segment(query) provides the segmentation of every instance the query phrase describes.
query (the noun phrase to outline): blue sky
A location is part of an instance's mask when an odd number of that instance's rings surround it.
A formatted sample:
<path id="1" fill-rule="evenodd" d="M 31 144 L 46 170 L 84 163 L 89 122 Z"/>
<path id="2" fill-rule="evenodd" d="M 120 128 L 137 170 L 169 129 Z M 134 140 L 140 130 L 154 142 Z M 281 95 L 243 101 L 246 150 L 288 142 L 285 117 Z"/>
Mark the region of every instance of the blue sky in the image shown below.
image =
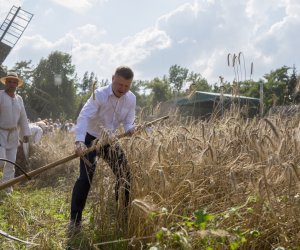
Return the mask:
<path id="1" fill-rule="evenodd" d="M 131 66 L 135 72 L 135 79 L 148 80 L 166 75 L 171 65 L 177 64 L 190 70 L 199 73 L 212 84 L 219 81 L 219 76 L 223 76 L 226 81 L 232 82 L 235 78 L 234 69 L 227 66 L 227 54 L 238 54 L 242 51 L 242 78 L 250 79 L 250 66 L 253 61 L 254 68 L 252 79 L 262 78 L 264 74 L 283 66 L 296 66 L 300 73 L 300 52 L 299 48 L 300 40 L 300 0 L 292 0 L 161 0 L 58 0 L 0 0 L 0 22 L 3 22 L 10 8 L 14 5 L 34 14 L 33 18 L 23 35 L 3 64 L 11 68 L 15 62 L 22 60 L 32 60 L 33 64 L 37 65 L 40 59 L 49 55 L 52 51 L 57 50 L 71 54 L 79 77 L 86 71 L 95 72 L 99 79 L 110 79 L 114 70 L 118 65 L 125 64 Z M 243 68 L 245 61 L 246 73 Z"/>

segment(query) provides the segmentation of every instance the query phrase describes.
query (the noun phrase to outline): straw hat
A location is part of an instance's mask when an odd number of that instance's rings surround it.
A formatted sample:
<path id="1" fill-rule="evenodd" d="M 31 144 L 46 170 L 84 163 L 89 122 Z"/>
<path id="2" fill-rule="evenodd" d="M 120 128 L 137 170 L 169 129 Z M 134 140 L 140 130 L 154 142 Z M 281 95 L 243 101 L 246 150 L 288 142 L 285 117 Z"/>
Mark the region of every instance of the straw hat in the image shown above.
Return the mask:
<path id="1" fill-rule="evenodd" d="M 6 83 L 6 79 L 14 79 L 18 80 L 18 87 L 22 86 L 24 82 L 19 78 L 18 77 L 17 73 L 13 72 L 7 72 L 7 76 L 1 78 L 0 81 L 1 83 L 5 85 Z"/>

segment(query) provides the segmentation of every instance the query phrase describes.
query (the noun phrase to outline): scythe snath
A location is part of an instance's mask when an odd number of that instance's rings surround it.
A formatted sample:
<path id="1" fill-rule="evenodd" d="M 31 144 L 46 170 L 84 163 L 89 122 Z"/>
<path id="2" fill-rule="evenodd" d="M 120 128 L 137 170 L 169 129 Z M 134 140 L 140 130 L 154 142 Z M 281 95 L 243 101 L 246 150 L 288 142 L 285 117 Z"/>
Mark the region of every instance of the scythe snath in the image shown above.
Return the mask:
<path id="1" fill-rule="evenodd" d="M 24 174 L 17 177 L 6 182 L 0 184 L 0 190 L 4 189 L 27 179 L 29 179 L 42 173 L 48 170 L 79 157 L 76 153 L 73 154 L 65 157 L 61 159 L 36 169 L 27 173 L 27 174 L 23 172 Z M 140 130 L 150 126 L 158 122 L 169 118 L 169 116 L 165 116 L 163 117 L 162 117 L 146 123 L 140 126 L 137 126 L 137 130 Z M 93 145 L 93 146 L 89 148 L 86 152 L 87 153 L 96 149 L 97 149 L 99 140 L 97 140 Z M 127 136 L 127 133 L 126 133 L 116 136 L 117 139 L 119 139 Z"/>

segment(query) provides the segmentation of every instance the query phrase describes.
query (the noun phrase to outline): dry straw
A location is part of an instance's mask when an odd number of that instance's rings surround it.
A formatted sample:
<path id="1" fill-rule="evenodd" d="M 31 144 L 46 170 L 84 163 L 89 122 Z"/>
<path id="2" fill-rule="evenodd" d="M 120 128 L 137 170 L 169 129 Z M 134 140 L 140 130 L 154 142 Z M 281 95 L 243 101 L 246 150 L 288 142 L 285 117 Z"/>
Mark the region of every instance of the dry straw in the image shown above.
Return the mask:
<path id="1" fill-rule="evenodd" d="M 299 203 L 299 173 L 300 159 L 298 149 L 298 142 L 285 127 L 287 123 L 291 131 L 299 131 L 299 119 L 296 115 L 288 122 L 281 117 L 268 117 L 261 120 L 240 118 L 236 113 L 227 113 L 222 117 L 214 117 L 210 120 L 197 122 L 188 121 L 181 117 L 169 121 L 154 128 L 150 135 L 143 133 L 134 138 L 123 138 L 119 142 L 126 152 L 131 169 L 132 179 L 132 201 L 129 209 L 128 224 L 121 223 L 122 217 L 117 215 L 121 205 L 114 203 L 114 177 L 106 163 L 102 161 L 98 163 L 87 206 L 92 208 L 87 216 L 94 219 L 90 228 L 97 228 L 96 235 L 107 235 L 108 230 L 113 236 L 100 238 L 104 242 L 112 242 L 121 237 L 125 239 L 140 238 L 143 246 L 150 242 L 154 243 L 150 236 L 155 235 L 163 226 L 170 229 L 179 224 L 185 230 L 182 215 L 193 220 L 194 211 L 200 209 L 215 215 L 216 221 L 207 224 L 209 230 L 217 226 L 221 231 L 210 231 L 206 234 L 196 228 L 186 235 L 193 249 L 199 249 L 199 235 L 203 237 L 223 235 L 229 239 L 234 232 L 234 228 L 240 229 L 248 240 L 242 244 L 241 249 L 269 249 L 279 246 L 291 248 L 299 245 L 300 239 L 299 233 L 300 229 L 298 216 L 300 212 Z M 32 150 L 29 168 L 42 165 L 68 153 L 73 147 L 72 142 L 73 138 L 69 136 L 62 137 L 58 136 L 43 141 L 43 146 Z M 77 174 L 77 162 L 72 162 L 53 172 L 41 175 L 35 182 L 36 188 L 43 186 L 58 186 L 59 179 L 65 178 L 64 190 L 70 192 Z M 250 231 L 260 232 L 256 237 L 250 235 Z M 37 236 L 36 244 L 42 242 L 42 237 Z M 164 215 L 160 214 L 163 208 L 167 211 Z M 122 236 L 119 229 L 117 225 L 121 225 Z M 50 231 L 46 237 L 50 238 Z"/>

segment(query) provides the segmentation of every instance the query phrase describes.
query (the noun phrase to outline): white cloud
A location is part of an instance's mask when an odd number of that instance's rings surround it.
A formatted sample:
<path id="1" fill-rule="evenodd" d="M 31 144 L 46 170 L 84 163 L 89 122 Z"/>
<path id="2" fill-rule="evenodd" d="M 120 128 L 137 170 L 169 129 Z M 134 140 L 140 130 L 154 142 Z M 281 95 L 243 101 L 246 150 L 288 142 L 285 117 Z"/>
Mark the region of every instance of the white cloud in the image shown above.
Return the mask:
<path id="1" fill-rule="evenodd" d="M 289 0 L 275 1 L 270 1 L 252 0 L 240 2 L 232 0 L 221 0 L 219 1 L 196 1 L 192 4 L 186 4 L 167 14 L 159 18 L 157 22 L 157 27 L 165 31 L 173 43 L 169 51 L 161 51 L 162 57 L 170 59 L 163 60 L 159 68 L 163 68 L 166 73 L 168 68 L 175 63 L 200 73 L 211 82 L 217 81 L 219 75 L 224 75 L 227 80 L 231 81 L 236 77 L 232 68 L 228 68 L 226 60 L 228 53 L 237 54 L 242 51 L 245 59 L 247 78 L 249 74 L 251 62 L 256 66 L 256 78 L 260 78 L 266 73 L 273 69 L 272 66 L 276 67 L 280 67 L 284 65 L 292 66 L 293 63 L 299 62 L 300 52 L 296 50 L 299 39 L 296 33 L 300 29 L 299 12 L 293 10 L 299 10 L 300 2 Z M 143 64 L 143 68 L 151 63 L 152 59 L 151 56 L 148 60 L 149 64 Z M 152 58 L 157 58 L 154 54 Z M 174 54 L 178 56 L 171 56 Z"/>
<path id="2" fill-rule="evenodd" d="M 52 0 L 53 2 L 66 8 L 72 10 L 76 12 L 84 12 L 92 7 L 93 7 L 94 4 L 107 1 L 108 0 Z"/>
<path id="3" fill-rule="evenodd" d="M 170 46 L 170 41 L 168 36 L 162 31 L 153 28 L 145 30 L 131 37 L 124 38 L 123 40 L 115 44 L 103 43 L 96 43 L 94 44 L 87 42 L 84 35 L 78 37 L 78 32 L 83 29 L 86 32 L 96 32 L 97 28 L 91 24 L 83 27 L 78 28 L 55 41 L 51 42 L 40 35 L 28 36 L 24 36 L 20 42 L 11 53 L 11 57 L 19 57 L 17 60 L 25 54 L 31 54 L 30 58 L 37 63 L 37 61 L 43 57 L 47 57 L 53 50 L 58 50 L 72 54 L 73 62 L 77 67 L 78 72 L 82 75 L 85 71 L 94 72 L 99 76 L 97 77 L 109 78 L 113 68 L 120 64 L 124 64 L 132 66 L 138 64 L 144 60 L 154 51 L 166 49 Z"/>
<path id="4" fill-rule="evenodd" d="M 13 6 L 19 7 L 22 6 L 23 0 L 0 0 L 0 7 L 1 5 L 0 11 L 1 23 L 3 19 L 3 22 L 5 18 L 10 10 Z"/>
<path id="5" fill-rule="evenodd" d="M 299 18 L 300 12 L 300 2 L 297 0 L 285 0 L 286 11 L 289 16 L 293 16 Z"/>
<path id="6" fill-rule="evenodd" d="M 212 83 L 218 81 L 220 75 L 224 76 L 226 81 L 232 81 L 235 76 L 233 69 L 227 66 L 227 55 L 242 52 L 245 58 L 246 69 L 249 78 L 250 64 L 254 62 L 254 78 L 261 78 L 264 74 L 284 65 L 291 66 L 295 63 L 299 68 L 300 52 L 297 48 L 300 43 L 300 38 L 297 33 L 300 28 L 300 0 L 247 0 L 243 1 L 229 0 L 189 0 L 185 1 L 176 0 L 177 8 L 170 9 L 163 16 L 157 16 L 157 21 L 150 25 L 145 26 L 140 18 L 138 22 L 127 12 L 117 12 L 117 18 L 107 19 L 108 14 L 105 8 L 110 2 L 97 12 L 97 17 L 106 17 L 97 19 L 95 15 L 89 20 L 84 14 L 79 16 L 66 11 L 66 32 L 62 32 L 57 22 L 52 24 L 51 34 L 60 31 L 60 36 L 56 35 L 55 39 L 50 36 L 50 32 L 43 35 L 34 32 L 35 25 L 31 25 L 32 30 L 28 30 L 11 53 L 9 60 L 16 61 L 20 58 L 37 60 L 48 55 L 53 50 L 60 50 L 64 52 L 71 53 L 79 75 L 87 71 L 93 71 L 100 77 L 110 78 L 112 72 L 118 64 L 127 64 L 133 67 L 140 79 L 150 79 L 168 74 L 168 70 L 171 65 L 177 64 L 195 72 L 200 73 Z M 102 0 L 87 0 L 76 3 L 72 0 L 74 11 L 81 6 L 82 10 L 86 10 L 93 5 L 93 11 Z M 126 18 L 126 26 L 130 19 L 132 24 L 128 29 L 128 33 L 118 29 Z M 52 8 L 51 14 L 56 13 L 57 5 L 47 5 L 44 9 Z M 129 9 L 134 9 L 134 0 L 125 6 Z M 61 1 L 67 6 L 72 1 Z M 115 10 L 114 5 L 110 5 L 110 10 Z M 89 11 L 88 18 L 94 12 Z M 144 11 L 142 8 L 134 11 Z M 70 16 L 77 18 L 73 21 Z M 47 18 L 42 23 L 46 24 Z M 76 21 L 76 26 L 71 25 Z M 182 5 L 177 4 L 184 1 Z M 122 37 L 121 33 L 127 35 Z"/>
<path id="7" fill-rule="evenodd" d="M 115 44 L 107 44 L 93 45 L 85 43 L 79 43 L 73 50 L 73 55 L 74 61 L 84 65 L 84 71 L 102 72 L 97 75 L 101 75 L 107 79 L 111 73 L 111 69 L 118 65 L 125 64 L 133 67 L 135 65 L 139 63 L 149 56 L 152 51 L 166 48 L 171 45 L 169 39 L 165 33 L 156 29 L 149 29 L 135 35 L 135 36 L 126 38 L 119 43 Z"/>
<path id="8" fill-rule="evenodd" d="M 44 11 L 44 15 L 48 17 L 49 16 L 53 15 L 54 13 L 54 12 L 53 8 L 49 8 Z"/>
<path id="9" fill-rule="evenodd" d="M 98 39 L 107 34 L 107 32 L 104 28 L 100 29 L 95 25 L 91 24 L 88 24 L 78 27 L 73 31 L 70 32 L 81 39 L 79 40 L 83 40 L 88 41 L 91 43 L 97 42 Z"/>
<path id="10" fill-rule="evenodd" d="M 269 5 L 265 5 L 265 12 L 261 12 L 260 16 L 266 15 L 265 22 L 260 25 L 259 29 L 255 30 L 252 42 L 253 48 L 255 49 L 255 53 L 253 53 L 254 63 L 256 65 L 255 70 L 260 76 L 284 65 L 292 67 L 294 63 L 299 65 L 299 60 L 300 54 L 297 49 L 300 39 L 296 31 L 300 29 L 300 12 L 294 11 L 300 9 L 300 2 L 285 0 L 280 2 L 276 7 Z M 261 1 L 256 1 L 256 4 L 259 5 Z"/>

